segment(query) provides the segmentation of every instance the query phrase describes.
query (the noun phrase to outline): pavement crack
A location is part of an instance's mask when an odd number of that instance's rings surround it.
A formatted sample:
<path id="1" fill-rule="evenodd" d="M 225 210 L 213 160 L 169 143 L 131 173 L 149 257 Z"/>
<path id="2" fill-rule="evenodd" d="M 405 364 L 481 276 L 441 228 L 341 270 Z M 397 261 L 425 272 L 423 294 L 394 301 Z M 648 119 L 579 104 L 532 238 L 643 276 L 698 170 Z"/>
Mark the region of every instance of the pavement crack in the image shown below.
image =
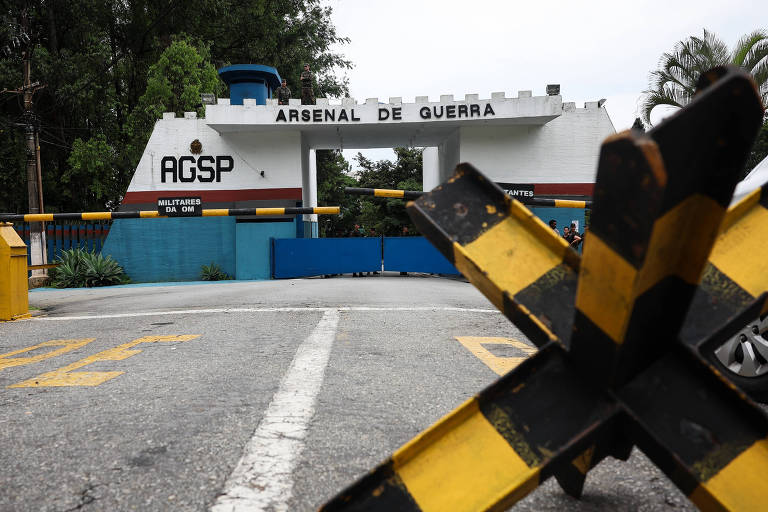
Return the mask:
<path id="1" fill-rule="evenodd" d="M 79 498 L 79 503 L 73 507 L 64 510 L 63 512 L 72 512 L 78 510 L 80 510 L 84 507 L 96 501 L 97 497 L 92 494 L 95 489 L 99 487 L 104 486 L 104 484 L 93 484 L 89 483 L 81 492 Z"/>

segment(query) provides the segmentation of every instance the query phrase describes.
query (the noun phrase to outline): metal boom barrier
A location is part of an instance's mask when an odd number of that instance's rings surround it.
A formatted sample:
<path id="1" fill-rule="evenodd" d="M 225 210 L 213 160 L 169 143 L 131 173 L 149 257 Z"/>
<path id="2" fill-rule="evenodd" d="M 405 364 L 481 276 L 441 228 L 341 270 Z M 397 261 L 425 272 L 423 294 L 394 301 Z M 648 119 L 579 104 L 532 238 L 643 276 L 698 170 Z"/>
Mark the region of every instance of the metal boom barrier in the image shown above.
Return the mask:
<path id="1" fill-rule="evenodd" d="M 609 455 L 625 461 L 636 445 L 702 510 L 756 510 L 765 507 L 764 479 L 768 471 L 768 415 L 711 364 L 705 354 L 737 333 L 748 320 L 768 313 L 768 261 L 760 247 L 768 237 L 768 183 L 727 211 L 739 175 L 762 121 L 763 107 L 754 81 L 737 67 L 719 67 L 702 75 L 692 103 L 646 134 L 628 131 L 607 138 L 600 151 L 591 228 L 581 257 L 542 222 L 467 163 L 459 165 L 453 178 L 407 207 L 419 230 L 539 348 L 537 353 L 398 450 L 388 460 L 326 504 L 321 510 L 505 510 L 553 475 L 568 494 L 580 497 L 588 471 Z M 690 319 L 711 326 L 703 340 L 691 345 L 681 342 L 680 331 Z"/>
<path id="2" fill-rule="evenodd" d="M 425 192 L 421 191 L 414 191 L 391 189 L 359 188 L 355 187 L 345 187 L 345 193 L 353 195 L 364 195 L 377 197 L 409 199 L 415 200 L 422 196 Z M 558 198 L 531 198 L 515 199 L 528 206 L 533 206 L 563 208 L 581 208 L 590 209 L 592 206 L 592 200 L 577 200 Z"/>
<path id="3" fill-rule="evenodd" d="M 105 220 L 139 218 L 168 218 L 153 210 L 134 211 L 96 212 L 62 213 L 32 214 L 0 214 L 0 222 L 47 222 L 61 220 Z M 266 216 L 289 215 L 317 214 L 322 215 L 339 215 L 340 209 L 337 205 L 328 207 L 297 207 L 275 208 L 249 208 L 227 209 L 203 209 L 200 216 L 205 217 L 238 216 Z"/>

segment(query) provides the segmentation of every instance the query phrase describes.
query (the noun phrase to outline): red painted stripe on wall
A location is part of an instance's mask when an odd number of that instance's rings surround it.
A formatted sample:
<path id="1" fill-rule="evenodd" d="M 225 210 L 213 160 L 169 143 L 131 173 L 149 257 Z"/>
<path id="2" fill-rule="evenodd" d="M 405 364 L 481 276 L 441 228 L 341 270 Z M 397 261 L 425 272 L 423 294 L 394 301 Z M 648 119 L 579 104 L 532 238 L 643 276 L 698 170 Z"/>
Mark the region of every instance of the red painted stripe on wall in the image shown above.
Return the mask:
<path id="1" fill-rule="evenodd" d="M 538 195 L 569 195 L 592 196 L 594 191 L 594 183 L 536 183 L 534 189 L 534 193 Z"/>
<path id="2" fill-rule="evenodd" d="M 221 202 L 255 200 L 284 199 L 289 199 L 302 200 L 302 188 L 273 188 L 271 189 L 249 189 L 227 190 L 206 190 L 184 191 L 145 191 L 127 192 L 121 204 L 151 203 L 156 202 L 159 197 L 201 197 L 203 202 Z"/>

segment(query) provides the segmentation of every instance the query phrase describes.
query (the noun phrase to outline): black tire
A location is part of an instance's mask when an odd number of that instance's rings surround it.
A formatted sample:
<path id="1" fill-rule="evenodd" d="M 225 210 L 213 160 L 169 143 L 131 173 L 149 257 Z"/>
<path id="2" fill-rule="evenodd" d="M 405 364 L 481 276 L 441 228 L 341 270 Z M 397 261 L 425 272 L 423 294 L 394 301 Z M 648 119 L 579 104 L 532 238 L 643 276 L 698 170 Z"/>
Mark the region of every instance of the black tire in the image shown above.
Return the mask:
<path id="1" fill-rule="evenodd" d="M 768 374 L 755 377 L 743 377 L 733 372 L 724 365 L 718 358 L 713 351 L 704 355 L 719 371 L 738 387 L 746 393 L 752 400 L 762 403 L 768 403 Z"/>

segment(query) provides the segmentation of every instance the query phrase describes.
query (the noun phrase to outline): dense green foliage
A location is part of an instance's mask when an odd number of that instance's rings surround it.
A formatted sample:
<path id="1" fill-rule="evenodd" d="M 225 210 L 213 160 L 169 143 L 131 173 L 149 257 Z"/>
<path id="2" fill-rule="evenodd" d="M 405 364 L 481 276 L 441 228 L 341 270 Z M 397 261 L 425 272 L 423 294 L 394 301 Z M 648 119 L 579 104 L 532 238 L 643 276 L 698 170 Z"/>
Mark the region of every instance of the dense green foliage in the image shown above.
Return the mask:
<path id="1" fill-rule="evenodd" d="M 59 265 L 49 271 L 52 286 L 60 288 L 95 287 L 122 284 L 128 282 L 128 277 L 118 263 L 109 256 L 104 257 L 100 254 L 81 249 L 72 249 L 62 251 L 55 261 Z"/>
<path id="2" fill-rule="evenodd" d="M 359 197 L 350 195 L 344 193 L 344 187 L 358 187 L 358 182 L 351 174 L 351 167 L 338 150 L 318 150 L 317 155 L 317 180 L 318 206 L 340 206 L 340 215 L 324 215 L 318 216 L 319 234 L 324 237 L 343 236 L 351 232 L 359 221 L 361 202 Z"/>
<path id="3" fill-rule="evenodd" d="M 356 157 L 358 164 L 362 169 L 359 173 L 359 187 L 411 190 L 422 190 L 422 149 L 416 148 L 394 148 L 396 159 L 395 163 L 385 160 L 373 162 L 364 157 L 360 154 Z M 360 219 L 360 225 L 366 229 L 373 228 L 377 234 L 392 235 L 400 235 L 404 226 L 413 232 L 415 228 L 405 210 L 405 200 L 393 198 L 374 198 L 363 203 Z"/>
<path id="4" fill-rule="evenodd" d="M 405 200 L 394 198 L 379 198 L 368 196 L 351 196 L 343 193 L 344 187 L 357 187 L 414 190 L 422 190 L 422 148 L 394 148 L 397 161 L 382 160 L 374 162 L 359 153 L 356 158 L 359 168 L 356 178 L 352 173 L 349 165 L 339 151 L 318 151 L 318 177 L 318 205 L 341 205 L 342 215 L 320 217 L 320 236 L 348 236 L 356 231 L 369 236 L 372 228 L 376 235 L 395 236 L 403 234 L 403 227 L 407 227 L 411 235 L 417 232 L 405 210 Z"/>
<path id="5" fill-rule="evenodd" d="M 31 37 L 32 64 L 31 77 L 45 86 L 34 95 L 35 111 L 39 120 L 46 211 L 100 210 L 115 206 L 123 195 L 155 120 L 165 111 L 199 111 L 199 92 L 222 93 L 224 86 L 213 73 L 216 68 L 235 63 L 260 63 L 275 66 L 293 89 L 298 91 L 300 71 L 304 62 L 310 63 L 317 80 L 315 91 L 319 97 L 342 96 L 347 90 L 346 80 L 338 78 L 336 71 L 350 67 L 350 63 L 332 49 L 348 40 L 337 35 L 331 20 L 331 10 L 319 0 L 9 0 L 0 7 L 0 50 L 8 44 L 11 55 L 0 54 L 0 89 L 17 90 L 22 84 L 22 53 L 27 46 L 12 43 L 23 30 Z M 26 212 L 27 202 L 22 100 L 19 95 L 7 93 L 0 97 L 0 211 Z M 28 13 L 29 27 L 22 29 L 22 11 Z"/>
<path id="6" fill-rule="evenodd" d="M 203 281 L 212 281 L 229 280 L 233 278 L 224 272 L 218 264 L 212 262 L 210 265 L 202 265 L 200 279 Z"/>
<path id="7" fill-rule="evenodd" d="M 745 170 L 748 172 L 752 169 L 765 158 L 768 156 L 768 119 L 766 119 L 759 132 L 751 152 L 745 166 Z"/>
<path id="8" fill-rule="evenodd" d="M 678 42 L 672 51 L 662 55 L 657 69 L 651 72 L 649 89 L 645 91 L 640 110 L 644 124 L 650 125 L 650 115 L 652 110 L 659 105 L 666 105 L 679 108 L 689 103 L 693 96 L 697 80 L 702 73 L 718 65 L 731 64 L 741 67 L 754 76 L 765 105 L 768 100 L 768 31 L 757 30 L 742 37 L 731 51 L 715 34 L 704 30 L 701 37 L 693 36 Z"/>
<path id="9" fill-rule="evenodd" d="M 742 37 L 732 50 L 714 34 L 704 29 L 702 37 L 693 36 L 678 42 L 671 52 L 662 54 L 657 70 L 651 72 L 649 89 L 645 91 L 640 108 L 642 119 L 646 126 L 651 126 L 650 117 L 652 110 L 658 106 L 663 105 L 680 108 L 688 104 L 694 95 L 697 80 L 702 73 L 718 65 L 731 64 L 741 67 L 752 75 L 758 87 L 764 105 L 768 105 L 768 30 L 757 30 Z M 742 178 L 758 163 L 768 155 L 768 120 L 766 120 L 751 152 L 743 171 Z"/>

